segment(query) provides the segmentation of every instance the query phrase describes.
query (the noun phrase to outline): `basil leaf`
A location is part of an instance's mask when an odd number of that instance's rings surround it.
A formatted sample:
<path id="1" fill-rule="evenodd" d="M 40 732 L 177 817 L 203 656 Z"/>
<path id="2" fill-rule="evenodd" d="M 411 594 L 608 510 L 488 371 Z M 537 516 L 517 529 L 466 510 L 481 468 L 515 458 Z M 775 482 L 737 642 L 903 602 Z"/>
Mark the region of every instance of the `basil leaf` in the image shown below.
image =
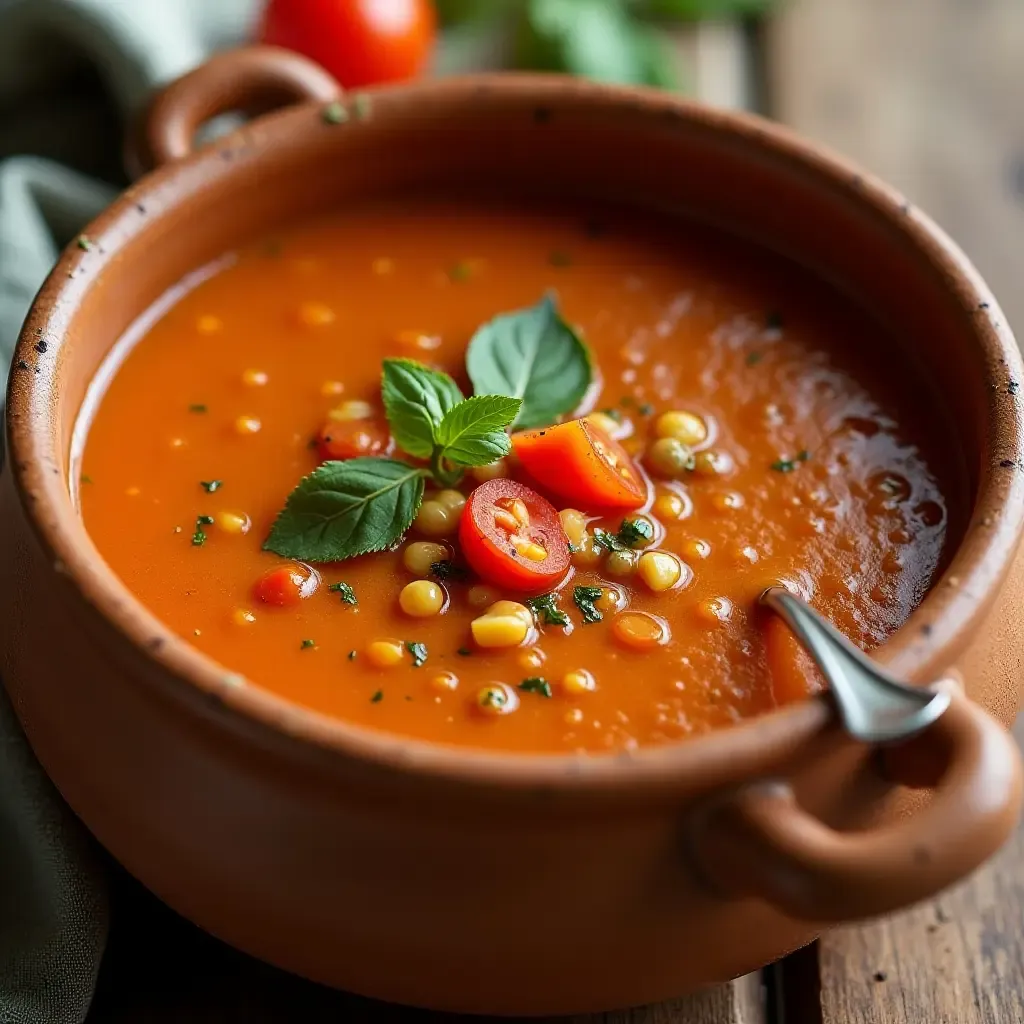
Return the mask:
<path id="1" fill-rule="evenodd" d="M 516 37 L 516 62 L 518 67 L 568 73 L 608 82 L 676 87 L 676 75 L 662 32 L 636 21 L 624 0 L 528 0 L 523 7 Z"/>
<path id="2" fill-rule="evenodd" d="M 641 12 L 646 15 L 686 20 L 721 19 L 740 17 L 748 17 L 764 13 L 771 8 L 774 0 L 645 0 L 641 5 Z"/>
<path id="3" fill-rule="evenodd" d="M 516 418 L 522 404 L 521 400 L 500 395 L 479 395 L 461 402 L 448 411 L 436 432 L 435 440 L 442 448 L 443 457 L 457 465 L 470 466 L 487 465 L 509 454 L 512 445 L 504 429 Z"/>
<path id="4" fill-rule="evenodd" d="M 408 454 L 422 458 L 430 458 L 436 443 L 436 432 L 446 413 L 464 399 L 455 381 L 447 375 L 430 369 L 415 361 L 406 359 L 389 359 L 383 361 L 382 396 L 389 425 L 396 444 Z"/>
<path id="5" fill-rule="evenodd" d="M 523 400 L 513 426 L 523 428 L 545 426 L 575 409 L 583 399 L 592 381 L 592 369 L 588 350 L 576 334 L 560 317 L 553 299 L 547 295 L 535 307 L 500 315 L 478 329 L 471 341 L 467 353 L 467 369 L 477 395 L 499 394 Z"/>
<path id="6" fill-rule="evenodd" d="M 350 460 L 326 462 L 300 482 L 288 497 L 285 507 L 277 518 L 263 547 L 281 556 L 309 562 L 336 561 L 384 549 L 395 543 L 409 527 L 422 500 L 424 488 L 423 472 L 403 462 L 381 458 L 359 458 Z"/>

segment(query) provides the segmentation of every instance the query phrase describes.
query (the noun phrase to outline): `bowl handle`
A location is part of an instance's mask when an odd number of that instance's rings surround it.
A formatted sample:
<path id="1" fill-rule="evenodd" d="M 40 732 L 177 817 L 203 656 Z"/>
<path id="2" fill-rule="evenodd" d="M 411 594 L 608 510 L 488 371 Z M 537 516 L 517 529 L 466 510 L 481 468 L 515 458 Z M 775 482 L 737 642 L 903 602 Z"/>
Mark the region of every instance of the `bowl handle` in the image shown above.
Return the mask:
<path id="1" fill-rule="evenodd" d="M 192 151 L 195 134 L 202 124 L 218 114 L 237 112 L 253 115 L 296 102 L 314 101 L 327 102 L 341 95 L 341 87 L 323 68 L 306 58 L 285 49 L 267 46 L 251 46 L 223 52 L 214 56 L 201 66 L 172 82 L 154 96 L 130 142 L 128 158 L 129 169 L 136 174 L 185 157 Z"/>
<path id="2" fill-rule="evenodd" d="M 852 832 L 835 831 L 800 808 L 787 784 L 768 780 L 752 783 L 704 808 L 693 821 L 690 850 L 703 877 L 724 896 L 761 898 L 789 916 L 808 921 L 841 922 L 888 913 L 931 896 L 973 871 L 1003 844 L 1019 819 L 1022 793 L 1021 757 L 1010 733 L 957 689 L 946 712 L 918 736 L 897 746 L 878 748 L 888 778 L 914 787 L 938 781 L 930 802 L 919 812 L 892 825 Z"/>

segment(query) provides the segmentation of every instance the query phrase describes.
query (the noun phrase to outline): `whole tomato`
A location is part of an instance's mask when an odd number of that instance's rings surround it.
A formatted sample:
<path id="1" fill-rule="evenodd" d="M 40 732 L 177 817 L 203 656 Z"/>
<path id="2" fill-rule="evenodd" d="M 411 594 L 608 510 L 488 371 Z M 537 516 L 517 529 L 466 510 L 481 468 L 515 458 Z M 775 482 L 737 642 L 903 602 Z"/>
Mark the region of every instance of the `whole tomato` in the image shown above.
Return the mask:
<path id="1" fill-rule="evenodd" d="M 261 42 L 293 50 L 317 62 L 335 77 L 342 86 L 351 88 L 412 78 L 422 71 L 430 54 L 436 31 L 436 14 L 432 0 L 270 0 L 265 10 L 259 33 Z"/>

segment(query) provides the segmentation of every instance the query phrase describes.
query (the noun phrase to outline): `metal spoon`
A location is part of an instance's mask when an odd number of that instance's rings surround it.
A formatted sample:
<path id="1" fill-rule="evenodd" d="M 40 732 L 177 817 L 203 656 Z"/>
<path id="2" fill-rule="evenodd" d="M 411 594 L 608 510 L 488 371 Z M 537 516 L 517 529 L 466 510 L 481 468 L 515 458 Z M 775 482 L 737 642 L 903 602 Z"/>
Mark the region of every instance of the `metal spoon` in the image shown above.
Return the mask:
<path id="1" fill-rule="evenodd" d="M 936 721 L 950 705 L 951 693 L 931 687 L 914 687 L 898 681 L 884 672 L 860 650 L 806 603 L 782 587 L 773 587 L 761 594 L 760 603 L 781 617 L 824 675 L 837 706 L 844 729 L 855 739 L 872 744 L 903 740 L 920 732 Z"/>

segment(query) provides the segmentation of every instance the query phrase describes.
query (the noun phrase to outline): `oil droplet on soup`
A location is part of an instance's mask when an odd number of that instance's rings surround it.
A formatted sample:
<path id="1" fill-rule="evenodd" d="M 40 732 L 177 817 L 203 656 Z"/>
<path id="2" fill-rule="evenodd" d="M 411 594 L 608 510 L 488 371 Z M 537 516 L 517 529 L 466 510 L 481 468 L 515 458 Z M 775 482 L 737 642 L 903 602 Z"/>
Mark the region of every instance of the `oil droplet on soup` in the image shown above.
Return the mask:
<path id="1" fill-rule="evenodd" d="M 948 427 L 905 382 L 917 379 L 883 329 L 840 294 L 773 253 L 695 226 L 616 209 L 516 208 L 424 199 L 358 209 L 297 226 L 272 249 L 254 244 L 178 300 L 131 349 L 99 400 L 81 455 L 80 503 L 86 526 L 105 559 L 145 605 L 227 671 L 310 708 L 362 725 L 438 742 L 521 752 L 611 751 L 683 740 L 816 691 L 819 680 L 770 645 L 755 601 L 765 586 L 786 579 L 857 644 L 870 650 L 892 634 L 926 593 L 962 523 L 962 482 L 951 467 Z M 524 480 L 514 456 L 432 483 L 408 537 L 392 550 L 314 566 L 266 552 L 262 546 L 290 491 L 324 459 L 399 458 L 379 389 L 383 359 L 414 359 L 451 375 L 469 393 L 464 359 L 473 332 L 499 314 L 532 306 L 554 291 L 561 314 L 588 346 L 601 380 L 582 413 L 648 490 L 644 504 L 614 513 L 538 486 L 549 520 L 511 498 L 491 511 L 504 542 L 541 567 L 556 535 L 569 545 L 569 572 L 541 592 L 517 592 L 475 573 L 461 552 L 460 527 L 476 487 Z"/>

